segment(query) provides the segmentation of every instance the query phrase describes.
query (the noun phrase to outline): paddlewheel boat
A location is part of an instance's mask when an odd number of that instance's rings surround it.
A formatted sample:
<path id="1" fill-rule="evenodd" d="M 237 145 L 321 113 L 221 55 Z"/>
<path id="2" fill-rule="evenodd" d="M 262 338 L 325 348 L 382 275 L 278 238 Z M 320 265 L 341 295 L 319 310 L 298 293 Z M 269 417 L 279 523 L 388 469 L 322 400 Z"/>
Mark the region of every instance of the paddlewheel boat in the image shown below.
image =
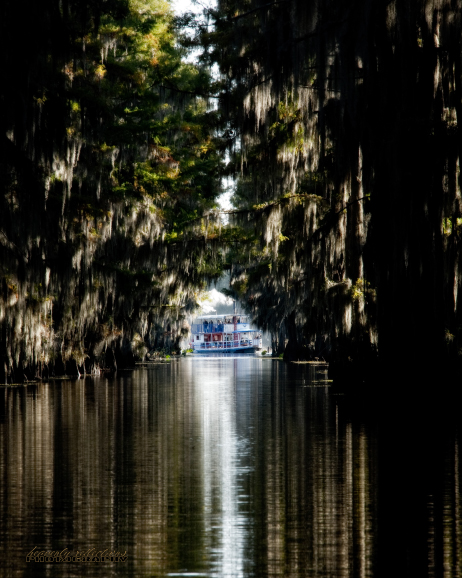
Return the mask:
<path id="1" fill-rule="evenodd" d="M 191 329 L 191 341 L 190 345 L 195 353 L 218 352 L 243 352 L 260 350 L 262 347 L 262 336 L 260 331 L 251 328 L 247 316 L 236 314 L 231 315 L 205 315 L 197 317 L 193 323 Z"/>

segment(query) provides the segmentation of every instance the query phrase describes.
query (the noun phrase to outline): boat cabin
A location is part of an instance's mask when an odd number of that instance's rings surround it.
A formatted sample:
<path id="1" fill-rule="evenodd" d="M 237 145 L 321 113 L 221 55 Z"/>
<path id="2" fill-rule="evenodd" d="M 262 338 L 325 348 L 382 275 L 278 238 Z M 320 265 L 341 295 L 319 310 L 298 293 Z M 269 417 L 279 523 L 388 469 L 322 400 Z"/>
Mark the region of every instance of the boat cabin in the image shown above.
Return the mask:
<path id="1" fill-rule="evenodd" d="M 239 314 L 227 315 L 206 315 L 198 316 L 192 325 L 191 330 L 192 335 L 191 342 L 191 348 L 196 352 L 204 352 L 212 350 L 219 351 L 240 351 L 261 349 L 262 345 L 262 339 L 261 332 L 250 327 L 250 320 L 247 315 Z"/>

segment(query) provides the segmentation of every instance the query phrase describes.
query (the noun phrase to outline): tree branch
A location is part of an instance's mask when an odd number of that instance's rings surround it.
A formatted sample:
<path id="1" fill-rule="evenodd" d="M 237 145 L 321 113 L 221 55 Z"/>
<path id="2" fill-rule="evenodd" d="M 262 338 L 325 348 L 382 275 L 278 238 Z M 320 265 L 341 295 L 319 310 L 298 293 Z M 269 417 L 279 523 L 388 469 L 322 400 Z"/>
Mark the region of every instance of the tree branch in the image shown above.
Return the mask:
<path id="1" fill-rule="evenodd" d="M 242 18 L 247 16 L 261 9 L 278 4 L 287 2 L 291 2 L 293 0 L 276 0 L 278 1 L 268 3 L 263 5 L 261 5 L 245 13 L 237 15 L 237 16 L 230 18 L 231 21 L 235 21 Z"/>
<path id="2" fill-rule="evenodd" d="M 150 87 L 151 88 L 155 86 L 181 93 L 196 96 L 201 96 L 205 98 L 209 98 L 220 99 L 221 95 L 219 96 L 207 94 L 196 92 L 183 90 L 173 86 L 168 86 L 161 84 L 157 83 L 153 83 Z"/>

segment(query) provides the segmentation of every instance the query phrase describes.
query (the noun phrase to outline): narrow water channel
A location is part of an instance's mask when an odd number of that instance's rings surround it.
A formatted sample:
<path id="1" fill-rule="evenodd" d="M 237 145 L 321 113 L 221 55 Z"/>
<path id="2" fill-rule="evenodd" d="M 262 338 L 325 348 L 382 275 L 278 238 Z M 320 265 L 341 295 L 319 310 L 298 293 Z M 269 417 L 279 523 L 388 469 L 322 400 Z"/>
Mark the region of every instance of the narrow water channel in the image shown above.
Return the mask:
<path id="1" fill-rule="evenodd" d="M 325 367 L 291 364 L 254 357 L 194 357 L 119 374 L 116 378 L 71 380 L 0 389 L 0 577 L 33 576 L 83 576 L 343 577 L 393 575 L 462 577 L 462 531 L 459 450 L 460 436 L 456 421 L 436 425 L 420 420 L 408 422 L 362 407 L 329 386 Z M 127 552 L 125 562 L 26 562 L 26 555 L 35 547 L 36 551 Z M 391 388 L 386 395 L 400 395 Z"/>

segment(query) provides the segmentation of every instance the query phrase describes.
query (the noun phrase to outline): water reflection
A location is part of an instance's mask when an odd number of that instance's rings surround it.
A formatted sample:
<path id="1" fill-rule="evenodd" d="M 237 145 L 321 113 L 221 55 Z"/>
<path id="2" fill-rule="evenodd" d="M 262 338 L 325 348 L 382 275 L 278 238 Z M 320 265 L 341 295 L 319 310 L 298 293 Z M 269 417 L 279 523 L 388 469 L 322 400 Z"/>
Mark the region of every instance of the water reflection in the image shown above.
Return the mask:
<path id="1" fill-rule="evenodd" d="M 55 382 L 27 388 L 7 388 L 0 391 L 0 556 L 0 576 L 56 575 L 199 576 L 241 577 L 254 576 L 376 576 L 387 563 L 390 545 L 399 543 L 399 558 L 425 570 L 422 575 L 461 576 L 460 466 L 457 435 L 446 437 L 432 446 L 438 465 L 427 456 L 422 461 L 405 442 L 411 439 L 403 430 L 381 430 L 374 421 L 357 414 L 325 385 L 325 376 L 312 367 L 291 365 L 251 357 L 229 358 L 190 358 L 108 379 Z M 105 563 L 104 569 L 93 563 L 83 569 L 75 564 L 26 564 L 25 555 L 35 546 L 44 550 L 126 550 L 129 557 L 125 564 Z M 439 472 L 414 491 L 424 466 Z M 391 530 L 395 540 L 386 539 Z"/>

